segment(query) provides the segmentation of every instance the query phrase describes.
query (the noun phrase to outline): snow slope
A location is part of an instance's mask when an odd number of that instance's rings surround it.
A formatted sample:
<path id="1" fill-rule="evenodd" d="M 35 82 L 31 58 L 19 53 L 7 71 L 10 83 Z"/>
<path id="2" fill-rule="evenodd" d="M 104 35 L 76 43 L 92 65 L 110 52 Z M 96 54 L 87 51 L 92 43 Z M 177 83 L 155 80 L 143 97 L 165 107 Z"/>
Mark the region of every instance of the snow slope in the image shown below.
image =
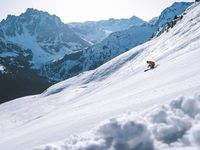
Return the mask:
<path id="1" fill-rule="evenodd" d="M 20 98 L 0 105 L 0 150 L 28 150 L 49 143 L 60 141 L 55 146 L 47 146 L 41 149 L 47 150 L 86 149 L 107 149 L 100 143 L 105 143 L 111 136 L 112 141 L 117 144 L 119 140 L 119 135 L 124 137 L 118 145 L 119 147 L 116 146 L 112 149 L 120 149 L 120 143 L 123 149 L 145 149 L 145 145 L 149 145 L 152 150 L 155 146 L 158 149 L 169 149 L 183 146 L 188 143 L 187 149 L 197 149 L 199 137 L 197 133 L 199 133 L 199 125 L 198 121 L 199 115 L 199 96 L 195 97 L 191 106 L 190 99 L 187 99 L 182 102 L 177 101 L 171 106 L 166 105 L 168 121 L 163 121 L 162 113 L 163 107 L 157 114 L 149 110 L 156 105 L 164 105 L 176 97 L 181 96 L 187 97 L 199 92 L 200 88 L 200 58 L 199 48 L 200 46 L 200 4 L 196 3 L 189 8 L 186 12 L 187 13 L 181 21 L 176 24 L 176 26 L 160 36 L 121 55 L 110 61 L 93 71 L 86 72 L 50 87 L 47 91 L 39 95 Z M 132 112 L 135 116 L 144 111 L 151 112 L 150 116 L 144 117 L 144 121 L 127 117 L 127 122 L 119 118 L 104 123 L 95 128 L 97 130 L 91 139 L 86 140 L 77 138 L 71 141 L 63 142 L 61 140 L 68 138 L 71 134 L 79 134 L 85 132 L 98 125 L 101 121 L 128 112 Z M 154 59 L 159 64 L 157 68 L 144 73 L 146 66 L 145 61 L 149 59 Z M 171 140 L 167 136 L 174 136 L 180 131 L 181 136 Z M 184 122 L 184 118 L 190 117 L 188 122 Z M 188 138 L 184 138 L 181 143 L 180 138 L 188 135 Z M 172 118 L 178 116 L 177 122 Z M 141 132 L 133 132 L 141 128 Z M 175 131 L 171 134 L 166 134 L 170 131 Z M 100 142 L 96 137 L 101 136 Z M 125 130 L 123 130 L 123 126 L 128 126 Z M 130 132 L 134 135 L 124 134 Z M 146 118 L 151 123 L 145 122 Z M 154 136 L 155 141 L 150 139 Z M 192 107 L 194 111 L 189 111 Z M 158 119 L 161 115 L 161 120 Z"/>

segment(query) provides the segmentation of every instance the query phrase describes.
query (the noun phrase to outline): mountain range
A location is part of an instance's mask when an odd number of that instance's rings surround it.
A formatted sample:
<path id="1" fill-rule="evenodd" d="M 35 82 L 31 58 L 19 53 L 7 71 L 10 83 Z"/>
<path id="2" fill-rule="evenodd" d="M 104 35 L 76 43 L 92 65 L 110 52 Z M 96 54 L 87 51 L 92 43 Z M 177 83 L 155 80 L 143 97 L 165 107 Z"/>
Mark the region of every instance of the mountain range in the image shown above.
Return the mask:
<path id="1" fill-rule="evenodd" d="M 135 16 L 130 17 L 132 18 L 126 19 L 113 19 L 97 21 L 87 21 L 83 23 L 70 23 L 68 24 L 71 29 L 78 35 L 82 38 L 87 40 L 88 41 L 93 44 L 98 43 L 100 42 L 111 34 L 111 33 L 128 29 L 133 26 L 138 26 L 143 24 L 147 22 Z"/>
<path id="2" fill-rule="evenodd" d="M 119 55 L 125 52 L 134 47 L 146 42 L 152 38 L 161 34 L 166 31 L 166 27 L 167 23 L 169 23 L 175 19 L 173 18 L 182 14 L 187 7 L 189 7 L 192 3 L 181 2 L 179 3 L 174 3 L 171 7 L 167 8 L 162 12 L 160 17 L 157 18 L 157 21 L 154 21 L 154 24 L 145 22 L 141 25 L 135 25 L 125 30 L 119 31 L 112 33 L 106 38 L 100 42 L 89 47 L 80 52 L 77 53 L 72 56 L 69 55 L 61 59 L 51 63 L 46 64 L 43 69 L 46 77 L 56 80 L 61 80 L 77 75 L 82 72 L 94 69 L 100 66 L 106 62 Z M 162 17 L 165 21 L 161 20 Z M 170 18 L 165 16 L 170 16 Z M 85 24 L 83 22 L 82 26 Z M 178 8 L 182 8 L 181 10 Z"/>
<path id="3" fill-rule="evenodd" d="M 96 68 L 117 56 L 136 46 L 146 42 L 152 38 L 158 30 L 162 29 L 165 24 L 173 20 L 175 16 L 179 16 L 183 11 L 193 3 L 176 3 L 162 12 L 160 17 L 148 23 L 139 18 L 134 16 L 128 19 L 112 19 L 94 22 L 76 23 L 72 23 L 66 24 L 61 21 L 59 17 L 45 12 L 34 9 L 27 9 L 26 12 L 18 16 L 9 15 L 6 19 L 0 22 L 0 64 L 1 68 L 5 68 L 0 73 L 0 79 L 1 83 L 0 88 L 3 93 L 0 96 L 0 102 L 4 102 L 11 99 L 22 96 L 32 94 L 36 94 L 41 92 L 51 85 L 57 82 L 74 76 L 85 71 L 91 70 Z"/>

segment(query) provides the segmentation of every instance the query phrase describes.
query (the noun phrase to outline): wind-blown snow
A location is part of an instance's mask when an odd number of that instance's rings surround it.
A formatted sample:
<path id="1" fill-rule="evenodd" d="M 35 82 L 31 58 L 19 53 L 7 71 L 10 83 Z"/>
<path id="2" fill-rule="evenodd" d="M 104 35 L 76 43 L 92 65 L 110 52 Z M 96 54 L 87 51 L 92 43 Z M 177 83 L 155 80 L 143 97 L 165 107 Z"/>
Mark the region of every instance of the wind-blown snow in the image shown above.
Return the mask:
<path id="1" fill-rule="evenodd" d="M 121 147 L 125 149 L 144 150 L 146 145 L 151 149 L 162 149 L 175 150 L 179 149 L 195 150 L 199 149 L 199 96 L 189 98 L 200 91 L 200 55 L 199 51 L 200 43 L 200 4 L 196 3 L 189 8 L 181 21 L 178 22 L 174 28 L 170 28 L 169 32 L 164 33 L 160 36 L 117 57 L 93 71 L 86 72 L 68 80 L 59 83 L 49 88 L 43 94 L 21 98 L 0 105 L 0 149 L 7 150 L 26 150 L 52 143 L 56 146 L 45 146 L 41 149 L 52 150 L 69 149 L 79 150 L 84 149 L 90 150 L 95 148 L 102 149 L 106 147 L 118 149 Z M 143 72 L 146 67 L 145 61 L 151 59 L 155 60 L 158 65 L 154 70 Z M 80 135 L 81 137 L 73 137 L 65 142 L 61 142 L 73 134 Z M 90 130 L 94 128 L 89 136 L 79 134 Z M 169 101 L 181 95 L 187 98 L 181 98 L 174 100 L 168 105 Z M 132 112 L 120 117 L 115 117 L 127 112 Z M 115 118 L 106 121 L 99 125 L 99 123 L 109 118 Z M 139 114 L 141 117 L 131 117 Z M 155 108 L 151 108 L 156 105 L 160 105 Z M 129 132 L 135 134 L 128 134 Z M 54 142 L 62 141 L 57 143 Z"/>
<path id="2" fill-rule="evenodd" d="M 52 145 L 42 146 L 33 150 L 110 150 L 108 149 L 117 150 L 163 150 L 176 148 L 183 149 L 186 147 L 196 150 L 200 147 L 200 127 L 199 129 L 200 121 L 200 96 L 196 95 L 192 98 L 184 98 L 182 97 L 176 100 L 171 101 L 169 105 L 156 106 L 156 107 L 146 112 L 138 117 L 139 114 L 131 113 L 124 114 L 121 116 L 107 120 L 103 122 L 95 128 L 88 133 L 81 135 L 73 136 L 68 139 L 62 143 Z"/>

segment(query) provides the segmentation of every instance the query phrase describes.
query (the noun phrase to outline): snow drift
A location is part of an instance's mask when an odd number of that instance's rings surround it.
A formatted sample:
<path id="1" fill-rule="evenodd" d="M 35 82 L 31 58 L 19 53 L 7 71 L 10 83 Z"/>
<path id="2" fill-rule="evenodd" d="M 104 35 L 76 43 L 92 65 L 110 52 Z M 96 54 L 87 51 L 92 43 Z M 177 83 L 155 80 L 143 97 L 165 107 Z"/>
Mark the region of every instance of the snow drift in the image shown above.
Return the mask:
<path id="1" fill-rule="evenodd" d="M 156 107 L 140 115 L 135 113 L 128 113 L 118 117 L 119 118 L 112 118 L 103 122 L 91 131 L 85 135 L 73 136 L 62 143 L 53 145 L 49 145 L 34 149 L 35 150 L 160 150 L 177 148 L 181 149 L 185 149 L 185 147 L 191 148 L 194 150 L 200 148 L 200 96 L 196 95 L 191 98 L 187 98 L 181 97 L 175 100 L 173 100 L 167 105 L 156 106 Z"/>

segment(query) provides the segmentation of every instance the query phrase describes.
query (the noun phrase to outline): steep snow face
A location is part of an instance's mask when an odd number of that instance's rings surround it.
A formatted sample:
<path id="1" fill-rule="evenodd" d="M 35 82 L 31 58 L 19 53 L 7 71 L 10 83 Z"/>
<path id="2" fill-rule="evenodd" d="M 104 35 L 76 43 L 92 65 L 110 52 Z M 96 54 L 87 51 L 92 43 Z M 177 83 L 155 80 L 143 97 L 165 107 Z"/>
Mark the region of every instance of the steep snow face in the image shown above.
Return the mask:
<path id="1" fill-rule="evenodd" d="M 156 26 L 161 27 L 167 23 L 168 22 L 170 22 L 175 18 L 173 17 L 178 16 L 182 14 L 192 3 L 193 2 L 176 2 L 171 6 L 169 7 L 164 10 L 156 21 L 150 22 L 152 23 Z"/>
<path id="2" fill-rule="evenodd" d="M 112 33 L 115 32 L 125 30 L 133 26 L 141 25 L 145 23 L 147 23 L 146 22 L 139 18 L 135 16 L 132 17 L 128 19 L 113 19 L 97 21 L 89 21 L 82 23 L 72 23 L 68 24 L 71 29 L 78 35 L 84 39 L 94 44 L 100 42 Z"/>
<path id="3" fill-rule="evenodd" d="M 81 50 L 90 45 L 89 44 L 77 36 L 73 31 L 68 28 L 68 26 L 61 22 L 60 18 L 54 15 L 50 15 L 46 12 L 39 11 L 34 9 L 27 9 L 27 11 L 19 16 L 8 16 L 6 20 L 3 20 L 0 24 L 1 33 L 0 35 L 5 41 L 11 42 L 20 46 L 26 49 L 31 49 L 33 54 L 33 58 L 32 62 L 35 67 L 41 66 L 43 64 L 48 61 L 59 58 L 66 54 L 73 53 L 71 52 Z"/>
<path id="4" fill-rule="evenodd" d="M 89 130 L 99 124 L 101 121 L 130 111 L 137 115 L 137 112 L 148 111 L 152 106 L 167 103 L 175 97 L 182 95 L 184 97 L 193 95 L 199 92 L 200 88 L 200 55 L 199 51 L 200 43 L 200 4 L 193 4 L 187 11 L 185 16 L 176 26 L 160 36 L 117 57 L 93 71 L 83 73 L 75 77 L 59 83 L 51 87 L 41 94 L 33 96 L 25 97 L 0 105 L 0 148 L 7 150 L 23 150 L 32 149 L 41 145 L 62 140 L 73 134 L 78 134 Z M 185 135 L 189 132 L 189 138 L 188 147 L 193 146 L 199 146 L 199 123 L 197 122 L 199 118 L 199 96 L 192 99 L 180 100 L 174 102 L 167 108 L 160 108 L 147 115 L 148 122 L 144 122 L 137 119 L 128 118 L 124 121 L 112 120 L 102 124 L 96 128 L 95 136 L 90 137 L 93 139 L 81 140 L 76 139 L 69 143 L 65 143 L 61 146 L 52 147 L 47 145 L 45 149 L 67 149 L 66 145 L 73 148 L 87 149 L 100 146 L 109 146 L 110 143 L 117 144 L 120 140 L 123 147 L 140 149 L 148 143 L 152 148 L 169 149 L 168 145 L 175 148 L 184 146 Z M 145 61 L 151 59 L 155 60 L 158 65 L 154 70 L 143 72 L 146 67 Z M 153 142 L 151 135 L 153 135 L 157 142 Z M 100 136 L 100 141 L 96 141 L 98 136 Z M 110 141 L 108 137 L 112 137 Z M 124 135 L 123 138 L 119 135 Z M 129 133 L 135 133 L 130 135 Z M 111 147 L 116 145 L 110 145 Z"/>

